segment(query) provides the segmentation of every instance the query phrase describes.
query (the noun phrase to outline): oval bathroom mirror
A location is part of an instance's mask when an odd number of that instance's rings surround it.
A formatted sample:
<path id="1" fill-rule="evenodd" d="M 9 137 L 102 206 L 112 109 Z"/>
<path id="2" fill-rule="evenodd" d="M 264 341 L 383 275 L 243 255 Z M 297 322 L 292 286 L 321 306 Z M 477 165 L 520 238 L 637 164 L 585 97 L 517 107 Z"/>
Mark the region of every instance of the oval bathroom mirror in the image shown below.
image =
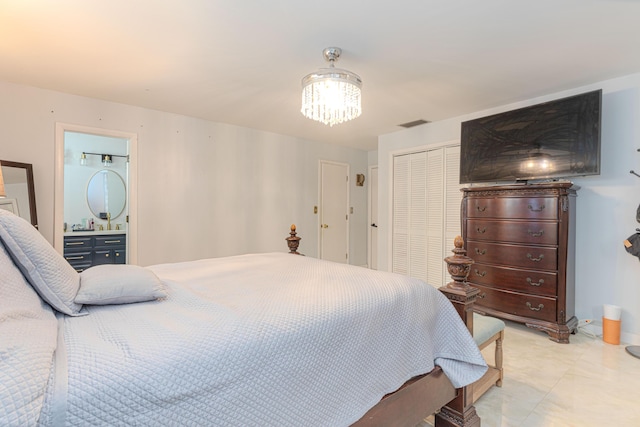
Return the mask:
<path id="1" fill-rule="evenodd" d="M 100 170 L 91 177 L 87 187 L 87 202 L 91 211 L 96 217 L 100 218 L 102 213 L 106 218 L 106 213 L 110 213 L 112 220 L 116 218 L 123 212 L 126 201 L 126 191 L 125 184 L 121 176 L 117 172 L 110 170 Z"/>

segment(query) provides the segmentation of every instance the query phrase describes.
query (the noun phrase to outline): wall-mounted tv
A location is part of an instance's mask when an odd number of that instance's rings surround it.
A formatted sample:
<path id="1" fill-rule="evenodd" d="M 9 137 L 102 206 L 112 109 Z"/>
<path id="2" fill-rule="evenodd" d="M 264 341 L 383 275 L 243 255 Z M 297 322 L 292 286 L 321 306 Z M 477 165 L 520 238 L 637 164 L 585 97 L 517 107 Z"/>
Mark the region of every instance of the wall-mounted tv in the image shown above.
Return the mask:
<path id="1" fill-rule="evenodd" d="M 478 183 L 523 181 L 567 178 L 589 175 L 598 175 L 600 171 L 600 148 L 601 106 L 602 90 L 590 92 L 464 122 L 461 126 L 461 148 L 460 183 Z"/>

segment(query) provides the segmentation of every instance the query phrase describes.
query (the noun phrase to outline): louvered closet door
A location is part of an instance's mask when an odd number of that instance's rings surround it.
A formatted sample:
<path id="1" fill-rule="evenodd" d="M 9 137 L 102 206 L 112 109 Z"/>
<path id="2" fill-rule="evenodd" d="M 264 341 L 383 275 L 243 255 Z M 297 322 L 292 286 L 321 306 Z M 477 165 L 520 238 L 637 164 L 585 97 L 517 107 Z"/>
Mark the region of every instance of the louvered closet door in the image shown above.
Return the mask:
<path id="1" fill-rule="evenodd" d="M 427 171 L 427 153 L 417 153 L 410 156 L 410 176 L 409 221 L 410 225 L 409 234 L 409 275 L 413 277 L 427 281 L 428 275 L 427 276 L 428 268 L 425 262 L 427 250 L 427 231 L 428 227 L 427 208 L 428 204 L 427 183 L 426 175 Z"/>
<path id="2" fill-rule="evenodd" d="M 461 222 L 460 211 L 463 194 L 460 190 L 463 186 L 459 184 L 460 150 L 460 146 L 453 146 L 444 148 L 444 163 L 445 167 L 444 174 L 444 194 L 445 198 L 444 215 L 444 237 L 442 250 L 443 252 L 443 258 L 452 255 L 453 242 L 455 237 L 461 234 Z M 446 269 L 446 264 L 443 260 L 443 275 L 441 285 L 445 285 L 452 280 Z"/>
<path id="3" fill-rule="evenodd" d="M 461 195 L 459 181 L 459 147 L 455 146 L 397 156 L 394 157 L 393 188 L 392 271 L 422 279 L 436 288 L 450 281 L 443 258 L 449 255 L 454 237 L 460 233 L 460 207 Z"/>
<path id="4" fill-rule="evenodd" d="M 422 152 L 394 157 L 393 207 L 392 266 L 392 271 L 398 273 L 421 279 L 427 281 L 427 276 L 426 254 L 427 250 L 427 180 L 426 176 L 427 158 L 427 152 Z"/>
<path id="5" fill-rule="evenodd" d="M 410 155 L 394 156 L 393 185 L 393 219 L 392 242 L 392 271 L 400 274 L 409 275 L 409 247 L 408 249 L 409 236 L 410 184 L 409 186 Z"/>
<path id="6" fill-rule="evenodd" d="M 427 219 L 428 225 L 426 263 L 427 269 L 427 283 L 436 287 L 441 286 L 444 269 L 442 251 L 443 244 L 444 190 L 444 149 L 436 149 L 428 152 L 428 161 L 426 178 L 427 180 Z"/>

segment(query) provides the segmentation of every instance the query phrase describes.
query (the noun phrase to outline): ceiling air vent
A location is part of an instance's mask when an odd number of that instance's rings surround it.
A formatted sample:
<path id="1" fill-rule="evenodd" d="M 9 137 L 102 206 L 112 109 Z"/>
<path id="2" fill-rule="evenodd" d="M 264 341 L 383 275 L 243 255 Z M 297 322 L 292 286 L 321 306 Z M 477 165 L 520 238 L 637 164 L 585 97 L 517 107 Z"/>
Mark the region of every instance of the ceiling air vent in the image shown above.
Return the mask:
<path id="1" fill-rule="evenodd" d="M 430 121 L 420 119 L 418 120 L 417 120 L 409 122 L 402 124 L 399 125 L 400 127 L 409 128 L 417 126 L 424 124 L 430 123 Z"/>

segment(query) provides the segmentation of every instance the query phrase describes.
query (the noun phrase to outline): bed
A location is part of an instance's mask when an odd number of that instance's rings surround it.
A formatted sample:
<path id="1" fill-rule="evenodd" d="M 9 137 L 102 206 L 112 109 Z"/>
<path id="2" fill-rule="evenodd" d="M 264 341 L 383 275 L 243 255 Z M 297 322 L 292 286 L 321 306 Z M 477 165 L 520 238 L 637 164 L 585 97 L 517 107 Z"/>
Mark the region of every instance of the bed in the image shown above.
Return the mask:
<path id="1" fill-rule="evenodd" d="M 471 411 L 464 398 L 466 387 L 482 376 L 487 366 L 458 312 L 442 293 L 419 281 L 402 276 L 283 253 L 255 254 L 151 266 L 96 266 L 78 275 L 27 221 L 7 212 L 0 211 L 0 424 L 22 426 L 131 425 L 308 426 L 391 425 L 406 414 L 429 413 L 454 400 L 440 411 L 440 425 L 463 425 L 449 415 Z"/>

